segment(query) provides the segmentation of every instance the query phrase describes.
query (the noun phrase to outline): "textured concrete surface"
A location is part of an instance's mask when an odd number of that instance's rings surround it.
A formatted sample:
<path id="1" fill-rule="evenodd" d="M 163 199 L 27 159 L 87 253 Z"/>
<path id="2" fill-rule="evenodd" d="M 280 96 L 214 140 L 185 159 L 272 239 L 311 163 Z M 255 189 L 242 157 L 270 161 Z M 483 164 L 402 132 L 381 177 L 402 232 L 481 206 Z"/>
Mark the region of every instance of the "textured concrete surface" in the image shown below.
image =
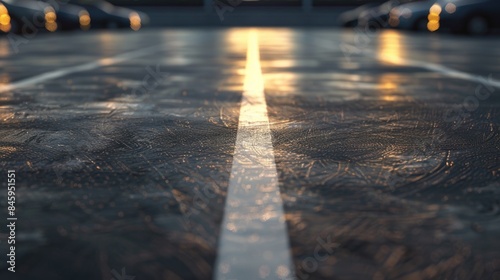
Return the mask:
<path id="1" fill-rule="evenodd" d="M 208 279 L 212 277 L 236 137 L 245 70 L 248 29 L 153 29 L 135 33 L 122 31 L 57 34 L 39 34 L 14 50 L 6 37 L 0 39 L 0 170 L 16 169 L 17 244 L 16 274 L 6 271 L 7 233 L 3 226 L 0 237 L 1 279 L 120 279 L 124 272 L 139 279 Z M 499 279 L 500 139 L 499 39 L 494 37 L 477 38 L 408 34 L 391 31 L 369 34 L 333 29 L 257 29 L 272 140 L 297 279 Z M 10 90 L 1 90 L 37 76 L 99 60 L 103 66 L 39 80 Z M 111 62 L 101 59 L 153 47 L 152 52 Z M 6 190 L 0 193 L 0 207 L 7 209 Z"/>

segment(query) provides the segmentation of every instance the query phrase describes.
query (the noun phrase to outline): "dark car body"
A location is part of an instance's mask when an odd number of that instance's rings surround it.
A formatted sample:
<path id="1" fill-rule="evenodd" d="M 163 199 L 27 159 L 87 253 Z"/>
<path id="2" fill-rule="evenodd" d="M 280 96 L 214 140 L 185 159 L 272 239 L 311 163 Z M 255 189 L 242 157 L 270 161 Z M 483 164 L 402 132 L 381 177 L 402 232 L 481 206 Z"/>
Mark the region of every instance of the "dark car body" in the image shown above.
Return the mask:
<path id="1" fill-rule="evenodd" d="M 58 0 L 41 0 L 44 2 L 51 5 L 54 9 L 57 15 L 57 22 L 61 30 L 87 29 L 90 27 L 90 17 L 88 12 L 85 8 L 71 4 L 67 4 L 68 0 L 56 1 Z"/>
<path id="2" fill-rule="evenodd" d="M 380 5 L 380 3 L 378 2 L 372 2 L 374 3 L 370 3 L 362 5 L 354 9 L 345 12 L 340 15 L 338 20 L 340 24 L 344 27 L 354 27 L 358 25 L 358 20 L 360 16 L 362 13 Z"/>
<path id="3" fill-rule="evenodd" d="M 500 1 L 494 0 L 428 0 L 420 3 L 412 3 L 399 6 L 391 11 L 390 17 L 390 23 L 392 27 L 400 29 L 423 31 L 450 31 L 454 33 L 464 33 L 482 35 L 500 27 Z"/>
<path id="4" fill-rule="evenodd" d="M 6 8 L 10 16 L 10 26 L 11 24 L 10 32 L 17 33 L 22 33 L 29 34 L 34 33 L 41 29 L 46 29 L 50 31 L 55 31 L 57 28 L 56 17 L 55 11 L 52 6 L 44 2 L 28 0 L 2 0 L 0 1 Z"/>
<path id="5" fill-rule="evenodd" d="M 459 0 L 454 3 L 453 12 L 446 12 L 446 7 L 443 7 L 443 11 L 441 14 L 440 23 L 441 29 L 459 33 L 464 33 L 476 35 L 483 35 L 500 28 L 500 1 L 496 0 Z"/>
<path id="6" fill-rule="evenodd" d="M 143 25 L 149 21 L 149 18 L 143 13 L 130 9 L 116 6 L 102 0 L 69 0 L 69 3 L 83 7 L 89 12 L 91 20 L 91 26 L 94 28 L 131 28 L 134 30 L 140 29 Z"/>
<path id="7" fill-rule="evenodd" d="M 358 23 L 359 26 L 373 28 L 377 29 L 380 28 L 386 28 L 390 26 L 388 22 L 390 13 L 392 9 L 401 5 L 414 2 L 420 2 L 426 0 L 392 0 L 382 4 L 378 6 L 363 12 L 360 16 Z"/>
<path id="8" fill-rule="evenodd" d="M 436 20 L 440 16 L 436 14 L 432 15 L 434 10 L 441 12 L 441 6 L 448 4 L 446 3 L 456 2 L 456 0 L 426 0 L 420 2 L 403 4 L 393 9 L 390 14 L 389 24 L 394 28 L 406 30 L 421 31 L 435 31 L 434 29 L 438 28 L 438 22 L 430 22 Z"/>

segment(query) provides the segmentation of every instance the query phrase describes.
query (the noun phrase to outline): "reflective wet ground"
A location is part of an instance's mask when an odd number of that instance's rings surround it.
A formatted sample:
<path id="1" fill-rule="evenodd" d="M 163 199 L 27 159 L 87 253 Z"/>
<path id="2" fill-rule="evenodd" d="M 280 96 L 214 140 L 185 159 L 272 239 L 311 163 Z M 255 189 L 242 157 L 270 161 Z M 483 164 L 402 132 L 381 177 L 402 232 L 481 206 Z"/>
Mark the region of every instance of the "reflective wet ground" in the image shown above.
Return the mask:
<path id="1" fill-rule="evenodd" d="M 138 279 L 212 279 L 234 150 L 245 71 L 248 29 L 156 29 L 137 33 L 117 32 L 41 35 L 13 49 L 7 38 L 0 38 L 0 169 L 16 169 L 17 186 L 17 273 L 8 273 L 6 262 L 0 263 L 2 279 L 117 279 L 123 272 Z M 258 29 L 261 63 L 279 181 L 297 279 L 500 279 L 500 94 L 500 38 L 477 38 L 393 32 L 371 33 L 330 29 Z M 150 47 L 152 52 L 115 63 L 7 89 L 11 85 L 42 74 Z M 3 228 L 0 237 L 2 256 L 7 250 L 7 232 Z M 0 193 L 0 206 L 7 208 L 6 192 Z"/>

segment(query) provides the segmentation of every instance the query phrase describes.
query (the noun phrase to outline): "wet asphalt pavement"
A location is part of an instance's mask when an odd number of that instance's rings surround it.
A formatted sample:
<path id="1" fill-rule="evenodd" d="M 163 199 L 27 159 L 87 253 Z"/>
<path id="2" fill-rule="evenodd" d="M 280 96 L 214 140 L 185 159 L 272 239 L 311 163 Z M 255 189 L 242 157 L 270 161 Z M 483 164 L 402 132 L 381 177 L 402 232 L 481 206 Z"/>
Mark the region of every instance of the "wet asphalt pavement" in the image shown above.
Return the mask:
<path id="1" fill-rule="evenodd" d="M 123 272 L 138 279 L 212 279 L 235 145 L 245 70 L 248 29 L 152 29 L 134 33 L 117 31 L 64 34 L 42 34 L 13 50 L 6 38 L 0 38 L 0 169 L 16 169 L 17 243 L 15 275 L 6 269 L 7 231 L 2 227 L 0 238 L 1 279 L 60 280 L 119 279 Z M 385 31 L 377 34 L 331 29 L 281 29 L 258 29 L 261 64 L 274 151 L 296 279 L 500 279 L 500 86 L 500 37 L 475 38 Z M 44 73 L 154 46 L 155 50 L 143 56 L 2 91 L 2 85 L 13 84 Z M 0 192 L 0 206 L 7 209 L 7 191 Z"/>

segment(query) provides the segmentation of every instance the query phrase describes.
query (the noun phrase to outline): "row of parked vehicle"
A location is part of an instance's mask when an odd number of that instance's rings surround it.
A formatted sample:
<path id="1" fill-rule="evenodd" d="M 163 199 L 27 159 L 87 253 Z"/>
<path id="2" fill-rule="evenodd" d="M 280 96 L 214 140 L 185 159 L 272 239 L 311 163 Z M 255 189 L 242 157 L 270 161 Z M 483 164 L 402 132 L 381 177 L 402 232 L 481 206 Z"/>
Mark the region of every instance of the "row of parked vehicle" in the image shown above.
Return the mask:
<path id="1" fill-rule="evenodd" d="M 128 8 L 115 6 L 103 0 L 0 0 L 0 33 L 32 33 L 36 30 L 44 29 L 51 32 L 58 30 L 69 30 L 80 29 L 87 30 L 91 28 L 129 28 L 133 30 L 138 30 L 143 26 L 148 23 L 149 19 L 146 14 Z"/>
<path id="2" fill-rule="evenodd" d="M 360 27 L 373 29 L 384 28 L 392 28 L 419 31 L 448 31 L 454 33 L 464 33 L 476 35 L 483 35 L 494 31 L 500 27 L 500 0 L 392 0 L 381 4 L 367 4 L 350 11 L 343 13 L 340 18 L 341 24 L 345 27 Z"/>

